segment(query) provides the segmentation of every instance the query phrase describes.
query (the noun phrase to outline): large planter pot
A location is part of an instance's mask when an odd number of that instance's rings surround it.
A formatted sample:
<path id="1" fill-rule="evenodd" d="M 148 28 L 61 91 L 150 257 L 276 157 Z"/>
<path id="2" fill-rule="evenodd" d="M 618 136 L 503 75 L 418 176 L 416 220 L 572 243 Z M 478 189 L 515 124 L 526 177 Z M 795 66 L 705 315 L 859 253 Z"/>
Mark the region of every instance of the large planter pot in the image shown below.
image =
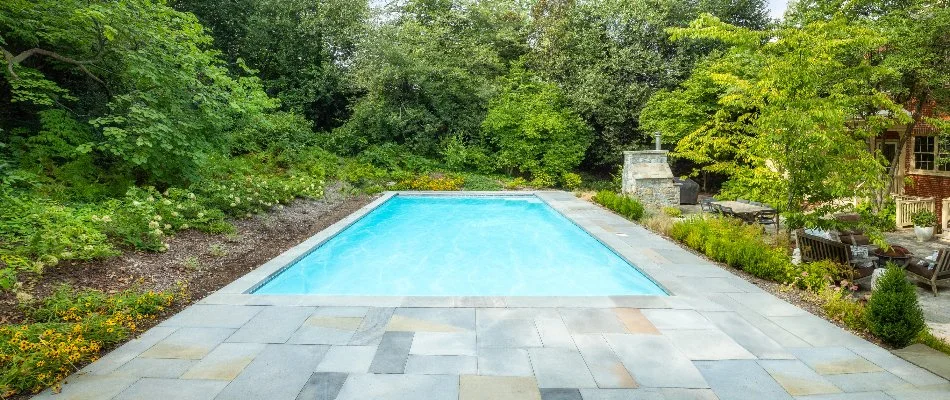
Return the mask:
<path id="1" fill-rule="evenodd" d="M 933 236 L 934 231 L 934 227 L 930 226 L 931 227 L 923 227 L 915 226 L 914 231 L 918 242 L 922 242 L 930 240 Z"/>

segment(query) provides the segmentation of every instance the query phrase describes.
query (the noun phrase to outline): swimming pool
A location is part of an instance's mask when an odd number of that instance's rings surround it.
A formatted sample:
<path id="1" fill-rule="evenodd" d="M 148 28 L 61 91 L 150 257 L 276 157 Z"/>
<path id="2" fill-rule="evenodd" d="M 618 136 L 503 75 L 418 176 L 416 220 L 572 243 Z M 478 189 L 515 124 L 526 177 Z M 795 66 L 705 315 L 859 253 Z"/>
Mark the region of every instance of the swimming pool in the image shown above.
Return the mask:
<path id="1" fill-rule="evenodd" d="M 658 285 L 636 268 L 534 195 L 488 196 L 450 196 L 396 195 L 267 280 L 255 290 L 254 294 L 298 294 L 408 296 L 566 296 L 667 295 Z"/>

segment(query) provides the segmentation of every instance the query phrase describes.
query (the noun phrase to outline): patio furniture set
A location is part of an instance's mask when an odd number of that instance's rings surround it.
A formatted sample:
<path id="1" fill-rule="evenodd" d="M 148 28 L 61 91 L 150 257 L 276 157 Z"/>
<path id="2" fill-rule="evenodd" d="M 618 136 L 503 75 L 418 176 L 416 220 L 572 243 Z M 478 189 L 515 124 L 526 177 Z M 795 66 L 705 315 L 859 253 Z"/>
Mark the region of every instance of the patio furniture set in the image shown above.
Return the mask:
<path id="1" fill-rule="evenodd" d="M 929 283 L 934 295 L 937 296 L 937 281 L 950 279 L 950 249 L 939 250 L 933 260 L 915 256 L 901 246 L 891 246 L 891 249 L 885 250 L 869 244 L 867 236 L 856 230 L 844 230 L 838 233 L 837 240 L 800 229 L 795 232 L 797 246 L 801 253 L 802 261 L 832 260 L 843 266 L 856 283 L 871 277 L 875 269 L 885 267 L 887 263 L 893 263 L 905 269 L 912 278 Z"/>
<path id="2" fill-rule="evenodd" d="M 742 199 L 731 201 L 708 199 L 704 199 L 700 204 L 701 208 L 703 212 L 709 212 L 737 218 L 749 224 L 758 224 L 763 226 L 774 225 L 779 230 L 779 214 L 774 208 L 766 204 Z"/>

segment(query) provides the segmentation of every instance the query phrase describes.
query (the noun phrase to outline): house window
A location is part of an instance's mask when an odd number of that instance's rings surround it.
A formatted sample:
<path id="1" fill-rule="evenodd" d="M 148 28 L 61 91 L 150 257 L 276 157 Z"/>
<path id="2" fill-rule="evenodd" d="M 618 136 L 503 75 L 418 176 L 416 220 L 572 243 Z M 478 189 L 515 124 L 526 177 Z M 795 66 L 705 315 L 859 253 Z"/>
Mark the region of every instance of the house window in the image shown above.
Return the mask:
<path id="1" fill-rule="evenodd" d="M 940 162 L 947 159 L 950 155 L 946 151 L 942 151 L 935 136 L 915 136 L 914 141 L 913 153 L 914 155 L 914 168 L 919 170 L 942 171 L 950 171 L 950 163 Z"/>

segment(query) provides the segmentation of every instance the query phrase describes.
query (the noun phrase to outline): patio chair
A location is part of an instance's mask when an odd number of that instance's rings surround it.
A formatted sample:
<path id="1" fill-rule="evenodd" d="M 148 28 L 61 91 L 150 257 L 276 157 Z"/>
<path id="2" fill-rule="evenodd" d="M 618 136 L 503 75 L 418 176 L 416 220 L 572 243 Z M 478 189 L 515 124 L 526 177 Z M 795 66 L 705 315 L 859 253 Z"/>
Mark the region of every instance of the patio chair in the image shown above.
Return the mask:
<path id="1" fill-rule="evenodd" d="M 779 222 L 777 210 L 771 209 L 769 210 L 761 211 L 756 215 L 757 223 L 763 225 L 763 229 L 768 225 L 775 225 L 777 231 L 779 228 Z"/>
<path id="2" fill-rule="evenodd" d="M 850 245 L 844 243 L 805 233 L 804 229 L 800 229 L 795 232 L 796 242 L 802 257 L 802 261 L 808 262 L 825 260 L 829 260 L 837 263 L 847 269 L 845 272 L 851 276 L 852 281 L 856 281 L 870 277 L 875 268 L 873 262 L 878 257 L 857 258 L 853 257 Z"/>
<path id="3" fill-rule="evenodd" d="M 714 205 L 711 203 L 716 200 L 710 198 L 706 198 L 702 200 L 701 199 L 700 205 L 701 211 L 704 212 L 714 212 Z"/>
<path id="4" fill-rule="evenodd" d="M 924 262 L 910 262 L 907 264 L 906 271 L 911 273 L 911 276 L 919 280 L 922 280 L 930 283 L 934 296 L 937 296 L 937 281 L 950 279 L 950 250 L 944 249 L 939 251 L 936 260 L 932 269 L 928 267 L 930 263 Z"/>

